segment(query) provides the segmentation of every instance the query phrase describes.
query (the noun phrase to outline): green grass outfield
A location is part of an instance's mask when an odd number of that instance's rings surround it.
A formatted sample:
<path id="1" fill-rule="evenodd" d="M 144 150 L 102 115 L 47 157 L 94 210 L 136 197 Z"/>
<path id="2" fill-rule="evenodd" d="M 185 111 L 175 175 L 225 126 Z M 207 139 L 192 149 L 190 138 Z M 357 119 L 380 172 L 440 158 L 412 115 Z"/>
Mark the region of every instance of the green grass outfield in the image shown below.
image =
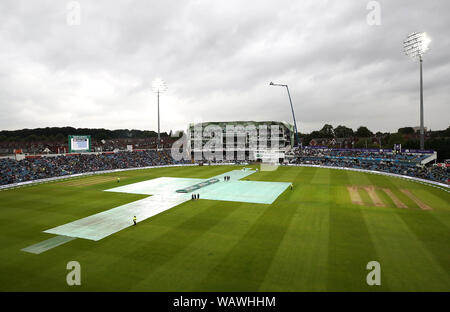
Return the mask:
<path id="1" fill-rule="evenodd" d="M 121 176 L 120 185 L 161 177 L 207 178 L 235 169 L 234 166 L 195 167 L 178 167 L 128 171 L 19 188 L 0 192 L 0 291 L 450 291 L 450 194 L 437 188 L 396 178 L 350 171 L 300 167 L 280 167 L 277 171 L 255 173 L 244 180 L 294 182 L 294 190 L 287 190 L 271 205 L 205 200 L 189 201 L 99 241 L 77 239 L 38 255 L 23 252 L 21 249 L 55 236 L 41 232 L 43 231 L 147 196 L 102 191 L 117 186 L 116 177 Z M 374 259 L 381 264 L 381 286 L 367 286 L 366 281 L 366 264 Z M 67 262 L 77 260 L 81 265 L 81 286 L 66 285 Z M 373 186 L 383 205 L 375 206 L 363 186 Z M 352 204 L 347 186 L 357 186 L 362 204 Z M 389 188 L 408 208 L 398 208 L 382 188 Z M 433 210 L 422 210 L 402 189 L 408 190 Z"/>

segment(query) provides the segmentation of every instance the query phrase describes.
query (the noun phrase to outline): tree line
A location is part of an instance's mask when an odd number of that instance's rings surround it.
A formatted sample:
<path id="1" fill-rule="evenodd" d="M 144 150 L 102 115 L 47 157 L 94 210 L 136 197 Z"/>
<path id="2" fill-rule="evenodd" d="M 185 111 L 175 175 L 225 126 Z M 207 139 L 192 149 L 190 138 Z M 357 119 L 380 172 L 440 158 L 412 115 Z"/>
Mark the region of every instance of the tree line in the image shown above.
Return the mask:
<path id="1" fill-rule="evenodd" d="M 13 130 L 8 130 L 0 131 L 0 142 L 51 142 L 66 143 L 69 135 L 90 135 L 92 140 L 98 141 L 99 140 L 104 140 L 124 138 L 148 138 L 157 136 L 157 132 L 145 130 L 135 130 L 121 129 L 115 130 L 88 128 L 58 127 L 48 127 L 44 128 L 29 129 Z M 160 134 L 163 137 L 168 135 L 165 131 Z"/>
<path id="2" fill-rule="evenodd" d="M 394 144 L 401 144 L 404 149 L 419 149 L 420 145 L 418 135 L 416 135 L 414 129 L 410 127 L 399 128 L 396 133 L 383 132 L 379 132 L 374 133 L 365 126 L 360 126 L 355 131 L 351 128 L 341 125 L 334 127 L 329 124 L 325 124 L 320 130 L 314 131 L 308 134 L 300 134 L 301 140 L 304 146 L 308 146 L 312 139 L 320 139 L 347 138 L 351 139 L 354 143 L 353 148 L 393 148 Z M 43 128 L 0 131 L 0 142 L 46 142 L 67 143 L 68 135 L 90 135 L 93 141 L 116 139 L 131 138 L 149 138 L 157 136 L 157 132 L 145 130 L 125 129 L 110 130 L 101 128 L 48 127 Z M 428 131 L 425 143 L 425 148 L 434 150 L 438 152 L 439 159 L 450 159 L 450 125 L 447 129 L 436 131 Z M 162 131 L 161 136 L 163 137 L 172 135 Z"/>
<path id="3" fill-rule="evenodd" d="M 341 125 L 334 127 L 330 124 L 326 124 L 319 130 L 313 131 L 308 134 L 300 134 L 301 141 L 304 146 L 309 145 L 312 139 L 323 139 L 346 138 L 355 143 L 351 147 L 358 148 L 393 148 L 394 144 L 401 144 L 403 149 L 420 149 L 420 143 L 419 136 L 412 127 L 407 127 L 399 128 L 397 132 L 393 133 L 379 131 L 374 133 L 365 126 L 360 126 L 355 131 L 351 128 Z M 446 130 L 430 131 L 426 134 L 425 149 L 428 149 L 437 151 L 439 160 L 450 159 L 450 125 Z"/>

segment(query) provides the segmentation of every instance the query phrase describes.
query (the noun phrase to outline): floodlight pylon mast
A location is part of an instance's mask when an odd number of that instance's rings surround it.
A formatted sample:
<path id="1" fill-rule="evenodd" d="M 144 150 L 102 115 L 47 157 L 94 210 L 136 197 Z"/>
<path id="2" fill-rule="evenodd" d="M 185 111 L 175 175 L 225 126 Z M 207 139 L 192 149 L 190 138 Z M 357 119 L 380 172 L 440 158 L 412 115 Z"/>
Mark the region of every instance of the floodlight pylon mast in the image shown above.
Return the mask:
<path id="1" fill-rule="evenodd" d="M 423 150 L 424 148 L 424 118 L 423 99 L 423 67 L 422 65 L 423 61 L 422 56 L 419 56 L 420 64 L 420 149 Z"/>
<path id="2" fill-rule="evenodd" d="M 167 90 L 167 86 L 165 82 L 161 79 L 158 78 L 153 81 L 152 86 L 153 92 L 157 93 L 157 105 L 158 123 L 158 127 L 157 144 L 157 148 L 159 151 L 160 139 L 160 93 L 164 92 Z"/>
<path id="3" fill-rule="evenodd" d="M 157 93 L 157 105 L 158 121 L 158 134 L 157 138 L 158 138 L 157 148 L 159 149 L 160 136 L 160 108 L 159 104 L 160 94 L 160 90 L 158 90 Z"/>
<path id="4" fill-rule="evenodd" d="M 407 55 L 413 58 L 417 57 L 419 58 L 420 74 L 420 149 L 423 150 L 424 148 L 424 120 L 423 97 L 423 54 L 428 50 L 428 46 L 431 41 L 427 34 L 422 32 L 423 33 L 411 33 L 404 42 L 404 50 Z"/>
<path id="5" fill-rule="evenodd" d="M 296 122 L 295 115 L 291 98 L 289 90 L 288 85 L 284 84 L 278 84 L 271 82 L 270 82 L 269 86 L 277 86 L 286 87 L 287 92 L 290 103 L 292 113 L 294 124 L 295 136 L 296 134 L 297 147 L 300 143 L 300 142 L 298 134 L 297 126 Z"/>

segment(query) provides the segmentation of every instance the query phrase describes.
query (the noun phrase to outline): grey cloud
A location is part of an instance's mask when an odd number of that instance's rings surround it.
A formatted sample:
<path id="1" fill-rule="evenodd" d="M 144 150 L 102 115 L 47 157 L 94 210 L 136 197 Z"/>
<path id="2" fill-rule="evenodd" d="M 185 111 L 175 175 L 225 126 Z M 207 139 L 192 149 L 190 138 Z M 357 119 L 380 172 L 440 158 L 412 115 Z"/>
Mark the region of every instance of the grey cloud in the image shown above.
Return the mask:
<path id="1" fill-rule="evenodd" d="M 381 0 L 381 26 L 367 26 L 367 1 L 344 0 L 274 1 L 81 1 L 81 26 L 66 26 L 66 2 L 53 0 L 34 2 L 23 1 L 1 1 L 0 5 L 3 21 L 0 30 L 0 122 L 3 129 L 57 126 L 156 129 L 156 97 L 151 91 L 151 81 L 157 77 L 165 78 L 170 90 L 161 97 L 162 130 L 183 129 L 194 120 L 292 120 L 285 90 L 267 86 L 271 80 L 289 84 L 300 130 L 305 133 L 318 128 L 325 123 L 344 124 L 355 128 L 363 124 L 374 130 L 391 131 L 403 126 L 418 124 L 418 63 L 402 54 L 402 43 L 409 32 L 426 30 L 434 40 L 424 60 L 425 96 L 425 122 L 431 129 L 448 128 L 450 62 L 448 56 L 450 23 L 444 14 L 450 9 L 449 1 Z"/>

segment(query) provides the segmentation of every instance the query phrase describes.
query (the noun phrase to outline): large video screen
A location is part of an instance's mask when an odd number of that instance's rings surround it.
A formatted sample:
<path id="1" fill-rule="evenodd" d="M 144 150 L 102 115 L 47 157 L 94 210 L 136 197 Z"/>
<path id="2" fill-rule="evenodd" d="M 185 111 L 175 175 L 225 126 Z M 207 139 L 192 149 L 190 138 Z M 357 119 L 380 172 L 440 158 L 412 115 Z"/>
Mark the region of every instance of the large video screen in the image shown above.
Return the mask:
<path id="1" fill-rule="evenodd" d="M 91 143 L 91 139 L 90 136 L 86 135 L 71 135 L 73 136 L 69 136 L 69 152 L 90 152 Z"/>

